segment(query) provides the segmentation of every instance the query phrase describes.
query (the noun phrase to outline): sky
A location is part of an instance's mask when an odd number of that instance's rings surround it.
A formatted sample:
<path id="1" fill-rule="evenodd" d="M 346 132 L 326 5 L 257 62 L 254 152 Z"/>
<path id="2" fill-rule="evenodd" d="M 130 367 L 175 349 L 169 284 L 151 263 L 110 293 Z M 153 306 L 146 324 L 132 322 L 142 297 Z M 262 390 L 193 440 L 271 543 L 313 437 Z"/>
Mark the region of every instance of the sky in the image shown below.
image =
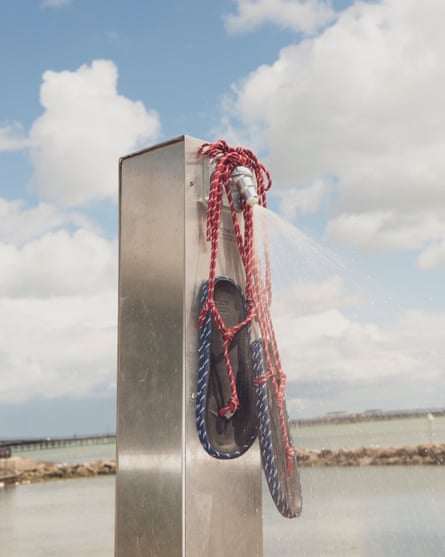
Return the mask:
<path id="1" fill-rule="evenodd" d="M 274 311 L 287 382 L 287 401 L 290 418 L 318 416 L 334 411 L 360 412 L 375 409 L 445 408 L 445 111 L 443 101 L 445 78 L 444 0 L 387 0 L 358 2 L 342 0 L 175 0 L 162 2 L 135 0 L 3 0 L 0 34 L 0 437 L 114 432 L 116 385 L 118 158 L 132 152 L 184 134 L 211 141 L 221 138 L 254 150 L 274 178 L 268 200 L 277 232 L 270 249 L 276 249 Z"/>

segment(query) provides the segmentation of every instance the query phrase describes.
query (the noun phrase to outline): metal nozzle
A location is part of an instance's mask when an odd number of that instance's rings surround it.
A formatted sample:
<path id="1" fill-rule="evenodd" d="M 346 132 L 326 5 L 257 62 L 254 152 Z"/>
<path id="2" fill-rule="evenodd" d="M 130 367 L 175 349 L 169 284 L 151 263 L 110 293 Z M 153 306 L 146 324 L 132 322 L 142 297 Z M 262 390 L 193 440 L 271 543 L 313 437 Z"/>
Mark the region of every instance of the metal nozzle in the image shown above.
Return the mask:
<path id="1" fill-rule="evenodd" d="M 231 183 L 232 189 L 236 189 L 238 192 L 240 197 L 244 198 L 247 205 L 252 206 L 258 203 L 258 198 L 256 186 L 252 171 L 248 167 L 238 166 L 233 171 L 231 175 Z M 241 203 L 239 203 L 239 209 L 241 209 Z"/>

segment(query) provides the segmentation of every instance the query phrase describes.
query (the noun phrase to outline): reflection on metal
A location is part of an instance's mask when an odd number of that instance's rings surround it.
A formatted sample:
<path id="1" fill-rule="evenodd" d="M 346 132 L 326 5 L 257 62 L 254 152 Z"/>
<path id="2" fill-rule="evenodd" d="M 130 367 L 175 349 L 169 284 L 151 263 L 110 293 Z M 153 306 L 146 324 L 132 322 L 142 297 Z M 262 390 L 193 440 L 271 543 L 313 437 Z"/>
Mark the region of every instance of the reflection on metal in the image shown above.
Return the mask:
<path id="1" fill-rule="evenodd" d="M 187 557 L 239 555 L 249 557 L 262 556 L 261 467 L 257 444 L 239 458 L 223 462 L 211 457 L 201 448 L 195 427 L 195 396 L 198 359 L 197 301 L 200 287 L 207 277 L 209 260 L 208 247 L 205 239 L 206 195 L 210 173 L 207 162 L 199 158 L 197 153 L 202 141 L 188 137 L 181 137 L 169 142 L 122 158 L 120 165 L 120 229 L 118 403 L 117 437 L 118 469 L 116 496 L 116 557 Z M 220 256 L 218 262 L 219 272 L 229 275 L 242 284 L 243 276 L 238 260 L 230 216 L 223 215 Z"/>
<path id="2" fill-rule="evenodd" d="M 237 210 L 241 211 L 241 197 L 243 197 L 248 205 L 251 206 L 258 204 L 258 196 L 253 172 L 249 168 L 242 166 L 237 166 L 231 174 L 231 189 L 235 189 L 238 193 L 238 197 Z"/>

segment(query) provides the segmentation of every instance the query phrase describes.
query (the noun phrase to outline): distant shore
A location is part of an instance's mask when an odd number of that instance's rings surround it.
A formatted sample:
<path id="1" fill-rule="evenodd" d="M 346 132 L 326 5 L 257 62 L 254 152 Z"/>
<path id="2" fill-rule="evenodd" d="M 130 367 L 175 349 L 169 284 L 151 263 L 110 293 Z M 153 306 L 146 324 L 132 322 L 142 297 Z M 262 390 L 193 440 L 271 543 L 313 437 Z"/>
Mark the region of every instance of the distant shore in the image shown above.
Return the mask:
<path id="1" fill-rule="evenodd" d="M 327 424 L 333 424 L 337 425 L 366 422 L 374 422 L 398 420 L 411 419 L 432 419 L 445 417 L 445 409 L 432 409 L 393 411 L 386 411 L 376 409 L 358 413 L 336 412 L 331 412 L 326 415 L 321 417 L 296 419 L 291 420 L 291 425 L 300 427 Z"/>
<path id="2" fill-rule="evenodd" d="M 368 466 L 423 465 L 445 465 L 445 444 L 425 444 L 412 447 L 408 446 L 402 447 L 389 447 L 385 448 L 373 447 L 365 447 L 354 449 L 338 449 L 340 450 L 326 449 L 317 450 L 309 449 L 301 449 L 297 451 L 297 459 L 300 467 Z"/>
<path id="3" fill-rule="evenodd" d="M 78 464 L 60 464 L 51 462 L 34 460 L 22 457 L 15 456 L 8 459 L 4 459 L 0 461 L 0 485 L 2 482 L 2 476 L 8 479 L 7 483 L 14 485 L 28 483 L 33 483 L 52 480 L 69 479 L 100 476 L 107 475 L 112 475 L 116 473 L 116 462 L 114 459 L 108 461 L 100 460 Z"/>
<path id="4" fill-rule="evenodd" d="M 338 450 L 326 449 L 298 449 L 297 454 L 297 460 L 300 467 L 310 467 L 314 468 L 327 467 L 402 466 L 437 465 L 445 465 L 445 444 L 427 444 L 414 447 L 390 447 L 386 448 L 366 447 L 355 449 L 347 449 L 343 448 Z M 7 484 L 16 485 L 54 480 L 93 477 L 107 475 L 112 475 L 116 473 L 116 460 L 100 460 L 78 464 L 61 464 L 39 461 L 16 456 L 0 461 L 0 486 Z M 2 483 L 2 477 L 9 480 Z"/>

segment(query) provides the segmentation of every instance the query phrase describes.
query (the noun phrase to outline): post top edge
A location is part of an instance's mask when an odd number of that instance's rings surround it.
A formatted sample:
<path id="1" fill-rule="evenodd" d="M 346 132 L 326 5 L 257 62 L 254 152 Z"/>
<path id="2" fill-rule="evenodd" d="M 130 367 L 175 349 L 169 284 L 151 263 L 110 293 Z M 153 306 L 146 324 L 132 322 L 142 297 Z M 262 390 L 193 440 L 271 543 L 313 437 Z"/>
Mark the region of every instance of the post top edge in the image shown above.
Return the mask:
<path id="1" fill-rule="evenodd" d="M 157 144 L 141 149 L 123 156 L 119 158 L 119 162 L 121 165 L 123 161 L 142 154 L 162 148 L 166 147 L 166 146 L 181 142 L 185 143 L 187 140 L 191 140 L 204 143 L 206 141 L 184 134 Z"/>

